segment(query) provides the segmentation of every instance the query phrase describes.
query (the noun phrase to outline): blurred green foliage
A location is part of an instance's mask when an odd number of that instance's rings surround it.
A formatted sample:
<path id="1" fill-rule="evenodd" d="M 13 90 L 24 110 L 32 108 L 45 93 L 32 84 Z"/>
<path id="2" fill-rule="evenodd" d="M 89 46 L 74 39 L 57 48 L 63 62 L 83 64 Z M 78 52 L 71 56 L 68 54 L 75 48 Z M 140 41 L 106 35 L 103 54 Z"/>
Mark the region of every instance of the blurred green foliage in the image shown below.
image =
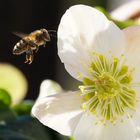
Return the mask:
<path id="1" fill-rule="evenodd" d="M 69 138 L 61 135 L 47 127 L 43 126 L 39 121 L 30 116 L 31 109 L 33 105 L 33 101 L 24 101 L 14 106 L 11 106 L 11 98 L 7 91 L 3 89 L 0 89 L 0 140 L 68 140 Z"/>
<path id="2" fill-rule="evenodd" d="M 12 101 L 10 96 L 6 90 L 2 89 L 0 89 L 0 101 L 7 105 L 11 105 L 11 103 Z"/>
<path id="3" fill-rule="evenodd" d="M 19 116 L 24 115 L 30 115 L 30 112 L 34 103 L 34 102 L 30 100 L 27 100 L 23 101 L 20 103 L 12 107 L 13 109 Z"/>
<path id="4" fill-rule="evenodd" d="M 96 9 L 100 10 L 103 14 L 104 12 L 104 14 L 107 18 L 115 23 L 118 27 L 122 29 L 130 26 L 136 25 L 140 25 L 140 20 L 139 19 L 131 20 L 122 21 L 114 20 L 108 12 L 102 7 L 96 7 Z"/>
<path id="5" fill-rule="evenodd" d="M 16 113 L 7 105 L 0 101 L 0 125 L 2 121 L 2 123 L 8 121 L 17 119 L 16 118 Z"/>

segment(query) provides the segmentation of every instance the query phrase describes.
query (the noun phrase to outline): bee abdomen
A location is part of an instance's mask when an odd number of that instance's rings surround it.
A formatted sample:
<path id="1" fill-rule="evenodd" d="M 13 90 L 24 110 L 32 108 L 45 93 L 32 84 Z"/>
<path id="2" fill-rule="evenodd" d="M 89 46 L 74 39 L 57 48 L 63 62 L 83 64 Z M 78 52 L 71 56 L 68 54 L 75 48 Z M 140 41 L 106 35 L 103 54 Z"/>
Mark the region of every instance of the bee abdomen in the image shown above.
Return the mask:
<path id="1" fill-rule="evenodd" d="M 27 45 L 26 40 L 25 42 L 22 38 L 14 47 L 13 50 L 13 54 L 19 55 L 20 54 L 24 53 L 27 49 Z"/>

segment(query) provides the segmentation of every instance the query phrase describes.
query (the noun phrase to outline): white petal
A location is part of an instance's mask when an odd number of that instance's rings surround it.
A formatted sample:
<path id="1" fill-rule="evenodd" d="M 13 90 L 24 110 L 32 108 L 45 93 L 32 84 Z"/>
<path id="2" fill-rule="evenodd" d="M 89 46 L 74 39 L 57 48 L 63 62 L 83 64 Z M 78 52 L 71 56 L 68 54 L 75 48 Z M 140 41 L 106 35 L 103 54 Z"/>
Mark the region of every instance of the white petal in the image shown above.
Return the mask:
<path id="1" fill-rule="evenodd" d="M 50 96 L 45 97 L 47 98 L 42 99 L 38 99 L 32 109 L 32 113 L 40 122 L 49 127 L 55 130 L 64 135 L 71 135 L 73 132 L 77 124 L 80 119 L 82 112 L 82 111 L 80 108 L 80 106 L 82 102 L 80 95 L 76 92 L 67 92 L 69 93 L 57 94 Z"/>
<path id="2" fill-rule="evenodd" d="M 123 50 L 124 46 L 125 48 L 124 41 L 124 36 L 121 30 L 114 24 L 110 21 L 100 12 L 94 8 L 88 6 L 80 5 L 76 5 L 67 10 L 65 14 L 63 16 L 60 23 L 58 30 L 58 53 L 62 62 L 64 63 L 67 70 L 74 78 L 81 80 L 78 76 L 80 72 L 81 73 L 85 76 L 89 75 L 88 71 L 89 69 L 89 65 L 91 64 L 93 52 L 95 51 L 99 53 L 102 53 L 106 55 L 111 51 L 112 53 L 116 55 L 120 55 Z"/>
<path id="3" fill-rule="evenodd" d="M 133 27 L 129 27 L 123 30 L 127 40 L 127 46 L 126 51 L 127 61 L 128 65 L 134 68 L 135 68 L 135 70 L 134 81 L 139 82 L 140 82 L 140 26 L 131 26 Z"/>
<path id="4" fill-rule="evenodd" d="M 136 113 L 134 117 L 133 115 L 133 120 L 135 124 L 136 128 L 135 134 L 135 138 L 136 140 L 140 140 L 140 108 L 139 108 Z"/>
<path id="5" fill-rule="evenodd" d="M 130 1 L 126 3 L 123 5 L 122 5 L 113 11 L 112 10 L 111 15 L 114 19 L 119 20 L 123 20 L 121 21 L 126 20 L 127 20 L 131 18 L 139 15 L 140 11 L 140 1 L 138 0 L 132 0 L 134 1 Z"/>
<path id="6" fill-rule="evenodd" d="M 63 91 L 62 87 L 57 83 L 55 81 L 51 80 L 45 80 L 41 83 L 40 90 L 38 98 L 42 98 L 47 96 L 59 93 Z"/>
<path id="7" fill-rule="evenodd" d="M 96 121 L 93 115 L 88 115 L 90 116 L 83 115 L 79 123 L 78 124 L 74 133 L 74 136 L 76 140 L 137 140 L 136 137 L 136 130 L 134 122 L 130 119 L 131 120 L 125 120 L 127 121 L 119 124 L 118 123 L 115 125 L 112 124 L 104 126 L 104 125 L 100 123 L 95 125 Z"/>

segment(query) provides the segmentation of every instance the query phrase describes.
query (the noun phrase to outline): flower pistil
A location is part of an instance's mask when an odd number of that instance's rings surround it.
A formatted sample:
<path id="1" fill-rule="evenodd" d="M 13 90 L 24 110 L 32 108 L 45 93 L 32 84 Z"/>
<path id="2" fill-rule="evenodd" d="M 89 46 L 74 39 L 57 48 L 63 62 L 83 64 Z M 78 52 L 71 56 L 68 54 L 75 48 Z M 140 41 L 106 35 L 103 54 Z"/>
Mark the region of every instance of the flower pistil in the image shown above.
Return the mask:
<path id="1" fill-rule="evenodd" d="M 101 123 L 102 121 L 105 125 L 105 122 L 108 121 L 115 123 L 115 122 L 119 117 L 125 115 L 123 114 L 127 114 L 127 117 L 132 115 L 129 112 L 135 111 L 137 99 L 135 90 L 133 89 L 132 82 L 134 69 L 129 69 L 129 67 L 123 63 L 125 62 L 120 59 L 116 57 L 114 57 L 108 58 L 101 54 L 95 54 L 94 52 L 93 59 L 93 60 L 90 66 L 90 72 L 94 73 L 93 74 L 93 77 L 89 78 L 85 77 L 83 79 L 83 85 L 79 86 L 80 90 L 81 90 L 81 94 L 84 100 L 84 103 L 82 104 L 82 108 L 86 111 L 94 114 L 101 119 Z"/>

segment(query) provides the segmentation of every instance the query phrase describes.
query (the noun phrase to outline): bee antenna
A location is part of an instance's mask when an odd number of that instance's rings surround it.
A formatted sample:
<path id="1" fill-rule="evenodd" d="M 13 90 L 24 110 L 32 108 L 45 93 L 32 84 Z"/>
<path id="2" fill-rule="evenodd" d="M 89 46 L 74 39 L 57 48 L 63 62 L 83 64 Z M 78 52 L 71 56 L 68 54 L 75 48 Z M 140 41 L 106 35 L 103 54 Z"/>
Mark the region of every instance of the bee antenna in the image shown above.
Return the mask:
<path id="1" fill-rule="evenodd" d="M 52 37 L 56 37 L 55 38 L 57 37 L 56 34 L 48 34 Z"/>
<path id="2" fill-rule="evenodd" d="M 56 39 L 57 35 L 56 36 L 57 31 L 55 30 L 48 30 L 48 32 L 51 37 L 55 37 Z"/>
<path id="3" fill-rule="evenodd" d="M 49 33 L 53 32 L 56 33 L 56 30 L 48 30 Z"/>

